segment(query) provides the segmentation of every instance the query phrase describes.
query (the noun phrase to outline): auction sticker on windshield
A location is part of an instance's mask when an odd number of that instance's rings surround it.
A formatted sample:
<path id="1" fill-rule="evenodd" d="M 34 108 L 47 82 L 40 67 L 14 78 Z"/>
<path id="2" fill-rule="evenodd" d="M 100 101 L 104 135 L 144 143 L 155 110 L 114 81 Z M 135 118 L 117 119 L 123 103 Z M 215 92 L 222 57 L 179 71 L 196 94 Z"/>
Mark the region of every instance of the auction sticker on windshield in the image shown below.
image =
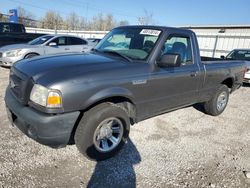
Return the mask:
<path id="1" fill-rule="evenodd" d="M 141 30 L 140 34 L 145 35 L 160 36 L 158 35 L 162 32 L 159 30 L 146 29 L 142 29 L 142 32 Z"/>

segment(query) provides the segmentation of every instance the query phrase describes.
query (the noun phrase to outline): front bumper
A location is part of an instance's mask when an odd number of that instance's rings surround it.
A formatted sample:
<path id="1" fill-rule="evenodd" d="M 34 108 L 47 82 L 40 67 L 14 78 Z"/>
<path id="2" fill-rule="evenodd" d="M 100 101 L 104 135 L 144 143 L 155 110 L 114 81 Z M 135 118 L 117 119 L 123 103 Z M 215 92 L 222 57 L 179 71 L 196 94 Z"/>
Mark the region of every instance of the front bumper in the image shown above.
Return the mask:
<path id="1" fill-rule="evenodd" d="M 21 131 L 29 137 L 44 145 L 51 146 L 49 147 L 57 148 L 66 146 L 69 142 L 72 130 L 78 117 L 80 113 L 79 111 L 68 113 L 52 115 L 50 114 L 41 113 L 30 107 L 21 105 L 15 98 L 12 94 L 9 88 L 7 88 L 5 98 L 6 108 L 9 119 L 13 125 L 17 126 Z"/>
<path id="2" fill-rule="evenodd" d="M 21 56 L 15 57 L 6 57 L 2 56 L 1 58 L 0 56 L 0 66 L 10 67 L 16 62 L 22 59 L 22 57 Z"/>

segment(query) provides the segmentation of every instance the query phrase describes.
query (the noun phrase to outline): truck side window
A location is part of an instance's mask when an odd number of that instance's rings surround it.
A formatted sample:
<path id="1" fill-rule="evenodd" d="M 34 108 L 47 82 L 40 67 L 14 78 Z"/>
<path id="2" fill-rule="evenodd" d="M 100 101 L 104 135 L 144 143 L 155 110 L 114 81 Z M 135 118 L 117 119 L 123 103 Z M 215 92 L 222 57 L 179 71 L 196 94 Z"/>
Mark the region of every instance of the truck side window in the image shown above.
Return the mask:
<path id="1" fill-rule="evenodd" d="M 172 53 L 175 54 L 179 54 L 181 59 L 181 65 L 183 66 L 187 65 L 191 65 L 193 64 L 192 53 L 191 42 L 189 37 L 171 36 L 169 36 L 164 45 L 162 50 L 162 54 Z"/>

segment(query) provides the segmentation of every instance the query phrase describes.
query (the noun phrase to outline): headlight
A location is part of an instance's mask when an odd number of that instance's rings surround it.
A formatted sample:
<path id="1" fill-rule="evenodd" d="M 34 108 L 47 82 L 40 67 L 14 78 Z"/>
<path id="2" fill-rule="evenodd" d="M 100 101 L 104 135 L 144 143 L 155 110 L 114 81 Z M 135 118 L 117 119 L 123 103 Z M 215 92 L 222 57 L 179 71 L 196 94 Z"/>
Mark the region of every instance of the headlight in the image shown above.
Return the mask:
<path id="1" fill-rule="evenodd" d="M 60 92 L 56 90 L 52 90 L 37 84 L 35 84 L 32 89 L 30 96 L 30 100 L 35 103 L 48 108 L 57 108 L 62 107 L 62 98 Z"/>
<path id="2" fill-rule="evenodd" d="M 14 50 L 5 52 L 6 56 L 9 57 L 16 57 L 21 55 L 21 53 L 19 53 L 23 50 L 21 49 L 17 49 L 19 50 Z"/>

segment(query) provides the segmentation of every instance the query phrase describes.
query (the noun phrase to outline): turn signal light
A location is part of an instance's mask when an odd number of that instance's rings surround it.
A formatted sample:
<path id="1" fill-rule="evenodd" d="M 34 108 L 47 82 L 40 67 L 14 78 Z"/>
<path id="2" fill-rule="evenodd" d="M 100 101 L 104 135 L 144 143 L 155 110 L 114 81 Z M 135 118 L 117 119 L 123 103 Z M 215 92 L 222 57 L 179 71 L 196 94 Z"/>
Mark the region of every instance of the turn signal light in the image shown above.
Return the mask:
<path id="1" fill-rule="evenodd" d="M 47 99 L 47 107 L 61 107 L 62 102 L 61 97 L 58 93 L 52 92 L 50 92 Z"/>

